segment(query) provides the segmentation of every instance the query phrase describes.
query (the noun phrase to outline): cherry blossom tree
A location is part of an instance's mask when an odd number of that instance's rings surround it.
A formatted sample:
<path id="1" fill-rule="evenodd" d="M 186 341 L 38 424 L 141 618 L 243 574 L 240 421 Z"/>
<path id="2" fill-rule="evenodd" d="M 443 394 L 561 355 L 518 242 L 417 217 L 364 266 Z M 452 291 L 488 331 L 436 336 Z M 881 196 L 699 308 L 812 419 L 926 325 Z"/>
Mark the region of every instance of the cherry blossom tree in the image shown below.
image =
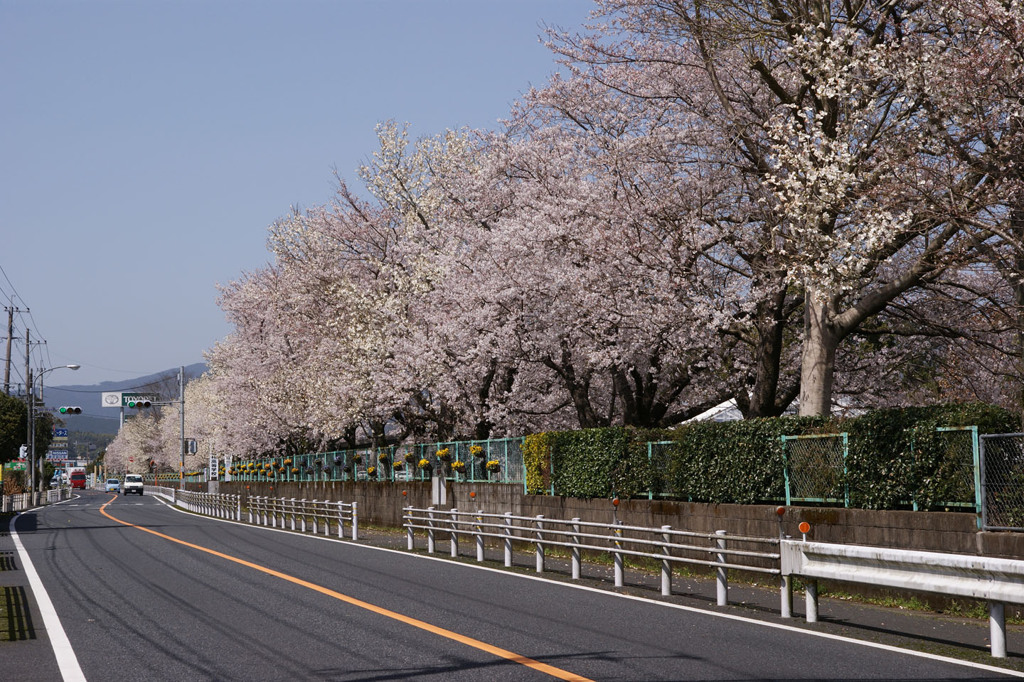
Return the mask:
<path id="1" fill-rule="evenodd" d="M 977 242 L 966 228 L 990 203 L 995 183 L 941 145 L 942 130 L 928 117 L 932 99 L 910 81 L 925 59 L 918 42 L 907 47 L 905 36 L 918 31 L 922 5 L 901 3 L 781 2 L 766 3 L 609 0 L 600 2 L 597 30 L 589 36 L 559 36 L 555 48 L 577 69 L 633 98 L 659 97 L 695 115 L 693 125 L 717 132 L 722 143 L 731 148 L 750 191 L 748 198 L 767 207 L 762 247 L 782 269 L 787 282 L 803 291 L 804 324 L 800 378 L 800 409 L 805 415 L 829 412 L 837 353 L 841 341 L 907 291 L 978 258 Z M 659 74 L 653 83 L 637 74 Z"/>

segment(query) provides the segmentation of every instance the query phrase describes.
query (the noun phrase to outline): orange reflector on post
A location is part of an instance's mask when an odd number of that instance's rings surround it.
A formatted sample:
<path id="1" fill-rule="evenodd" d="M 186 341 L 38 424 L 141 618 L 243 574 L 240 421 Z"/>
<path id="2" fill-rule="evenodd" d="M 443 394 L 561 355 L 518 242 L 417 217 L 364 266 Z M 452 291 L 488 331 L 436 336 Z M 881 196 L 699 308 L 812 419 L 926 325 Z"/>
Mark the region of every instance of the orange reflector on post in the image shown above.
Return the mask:
<path id="1" fill-rule="evenodd" d="M 800 532 L 805 534 L 810 531 L 810 525 L 807 521 L 799 523 L 798 528 Z"/>

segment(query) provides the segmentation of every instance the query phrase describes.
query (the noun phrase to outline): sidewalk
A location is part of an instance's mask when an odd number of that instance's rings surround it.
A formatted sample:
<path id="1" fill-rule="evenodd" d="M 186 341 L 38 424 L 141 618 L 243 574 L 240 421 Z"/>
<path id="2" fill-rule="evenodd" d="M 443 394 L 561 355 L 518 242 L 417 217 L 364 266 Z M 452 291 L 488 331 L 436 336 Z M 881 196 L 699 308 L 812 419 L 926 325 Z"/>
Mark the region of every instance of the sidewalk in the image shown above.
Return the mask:
<path id="1" fill-rule="evenodd" d="M 10 515 L 0 515 L 0 679 L 22 682 L 50 682 L 61 679 L 61 674 L 25 571 L 10 534 Z M 36 516 L 32 513 L 24 513 L 19 521 L 20 532 L 25 532 L 26 525 L 31 526 Z"/>

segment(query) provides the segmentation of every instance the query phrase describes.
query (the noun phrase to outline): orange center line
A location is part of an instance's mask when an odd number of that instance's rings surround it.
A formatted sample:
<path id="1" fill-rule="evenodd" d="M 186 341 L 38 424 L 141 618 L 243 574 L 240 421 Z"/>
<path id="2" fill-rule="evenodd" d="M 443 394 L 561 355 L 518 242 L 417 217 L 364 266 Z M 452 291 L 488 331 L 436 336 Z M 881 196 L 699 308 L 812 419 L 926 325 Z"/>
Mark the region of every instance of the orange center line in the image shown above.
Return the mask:
<path id="1" fill-rule="evenodd" d="M 161 538 L 235 563 L 309 589 L 349 604 L 406 624 L 493 655 L 528 667 L 561 680 L 577 682 L 592 682 L 592 680 L 513 652 L 397 612 L 377 606 L 322 586 L 225 553 L 184 541 L 148 528 L 127 522 L 114 517 L 106 511 L 106 507 L 114 501 L 115 497 L 103 505 L 100 510 L 103 515 L 114 522 L 146 532 Z"/>

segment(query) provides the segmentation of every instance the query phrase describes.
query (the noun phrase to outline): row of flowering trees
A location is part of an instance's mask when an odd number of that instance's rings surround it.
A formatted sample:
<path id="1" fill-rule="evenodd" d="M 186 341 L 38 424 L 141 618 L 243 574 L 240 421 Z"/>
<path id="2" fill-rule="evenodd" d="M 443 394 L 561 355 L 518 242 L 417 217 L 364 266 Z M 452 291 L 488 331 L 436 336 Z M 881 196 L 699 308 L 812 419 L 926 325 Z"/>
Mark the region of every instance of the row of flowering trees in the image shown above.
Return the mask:
<path id="1" fill-rule="evenodd" d="M 408 439 L 438 441 L 611 424 L 669 426 L 732 398 L 746 417 L 777 415 L 795 403 L 802 414 L 827 414 L 840 396 L 866 406 L 968 396 L 1020 407 L 1024 179 L 1019 152 L 1024 148 L 1024 9 L 1018 0 L 936 0 L 932 2 L 598 0 L 590 25 L 581 33 L 549 32 L 549 44 L 564 68 L 546 86 L 523 95 L 500 131 L 454 131 L 415 141 L 393 122 L 379 126 L 380 148 L 359 171 L 360 191 L 340 180 L 334 201 L 281 219 L 268 232 L 272 263 L 223 287 L 220 303 L 235 331 L 211 350 L 201 398 L 187 409 L 217 451 L 239 454 Z"/>

